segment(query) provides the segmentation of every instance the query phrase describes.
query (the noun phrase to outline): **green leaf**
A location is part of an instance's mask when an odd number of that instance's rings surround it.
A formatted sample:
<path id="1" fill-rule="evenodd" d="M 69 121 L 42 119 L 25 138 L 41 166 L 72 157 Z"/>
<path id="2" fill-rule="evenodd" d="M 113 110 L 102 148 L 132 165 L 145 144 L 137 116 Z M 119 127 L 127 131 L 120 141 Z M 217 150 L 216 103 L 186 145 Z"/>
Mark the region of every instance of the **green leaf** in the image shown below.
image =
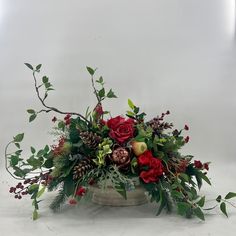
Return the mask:
<path id="1" fill-rule="evenodd" d="M 19 143 L 15 143 L 15 146 L 20 149 L 20 144 Z"/>
<path id="2" fill-rule="evenodd" d="M 205 196 L 204 196 L 196 203 L 201 207 L 203 207 L 205 203 Z"/>
<path id="3" fill-rule="evenodd" d="M 130 116 L 134 117 L 135 115 L 135 113 L 131 111 L 127 111 L 126 113 L 129 117 Z"/>
<path id="4" fill-rule="evenodd" d="M 185 202 L 178 202 L 177 205 L 178 214 L 183 215 L 185 215 L 191 206 L 187 203 Z"/>
<path id="5" fill-rule="evenodd" d="M 12 155 L 10 158 L 10 162 L 11 166 L 16 166 L 18 164 L 19 160 L 19 156 Z"/>
<path id="6" fill-rule="evenodd" d="M 36 151 L 35 148 L 31 146 L 31 151 L 33 155 Z"/>
<path id="7" fill-rule="evenodd" d="M 37 196 L 37 198 L 40 198 L 43 194 L 45 192 L 46 186 L 44 186 L 38 191 Z"/>
<path id="8" fill-rule="evenodd" d="M 200 178 L 201 178 L 210 185 L 211 185 L 211 183 L 207 176 L 200 171 L 198 173 Z"/>
<path id="9" fill-rule="evenodd" d="M 28 160 L 27 158 L 27 163 L 33 167 L 34 169 L 35 167 L 35 169 L 40 167 L 41 165 L 41 161 L 38 159 L 34 158 L 34 156 L 31 156 Z"/>
<path id="10" fill-rule="evenodd" d="M 53 167 L 53 160 L 54 159 L 50 158 L 46 160 L 43 165 L 45 168 L 49 168 L 48 169 Z"/>
<path id="11" fill-rule="evenodd" d="M 34 114 L 35 112 L 36 111 L 32 109 L 28 109 L 27 112 L 30 114 Z"/>
<path id="12" fill-rule="evenodd" d="M 35 192 L 38 192 L 39 186 L 39 184 L 35 184 L 37 183 L 33 184 L 28 188 L 29 195 L 30 194 L 31 194 Z"/>
<path id="13" fill-rule="evenodd" d="M 98 91 L 98 94 L 100 98 L 103 98 L 105 95 L 105 89 L 103 87 L 102 89 Z"/>
<path id="14" fill-rule="evenodd" d="M 112 90 L 111 88 L 107 94 L 107 97 L 110 98 L 117 98 L 117 97 Z"/>
<path id="15" fill-rule="evenodd" d="M 42 65 L 43 64 L 39 64 L 36 66 L 36 70 L 40 70 L 40 69 Z"/>
<path id="16" fill-rule="evenodd" d="M 220 205 L 220 209 L 224 215 L 228 217 L 227 210 L 226 211 L 226 206 L 225 202 L 222 202 Z"/>
<path id="17" fill-rule="evenodd" d="M 204 221 L 205 219 L 204 214 L 200 208 L 198 207 L 193 209 L 195 215 L 200 219 Z"/>
<path id="18" fill-rule="evenodd" d="M 100 77 L 97 81 L 96 79 L 96 82 L 102 84 L 104 83 L 103 78 L 101 75 Z"/>
<path id="19" fill-rule="evenodd" d="M 182 193 L 175 190 L 171 191 L 172 198 L 173 197 L 182 199 L 183 197 Z"/>
<path id="20" fill-rule="evenodd" d="M 33 212 L 33 220 L 37 220 L 39 218 L 38 211 L 35 209 Z"/>
<path id="21" fill-rule="evenodd" d="M 14 137 L 14 142 L 21 142 L 22 141 L 24 137 L 24 133 L 21 133 L 19 134 Z"/>
<path id="22" fill-rule="evenodd" d="M 36 114 L 32 114 L 29 118 L 29 122 L 32 122 L 34 120 L 36 120 L 34 119 L 38 116 Z"/>
<path id="23" fill-rule="evenodd" d="M 128 98 L 128 103 L 129 107 L 133 110 L 135 106 L 133 102 L 129 99 Z"/>
<path id="24" fill-rule="evenodd" d="M 48 83 L 49 79 L 48 77 L 44 76 L 43 75 L 42 82 L 45 83 L 43 84 Z"/>
<path id="25" fill-rule="evenodd" d="M 221 200 L 222 198 L 220 194 L 216 199 L 217 202 L 221 202 Z"/>
<path id="26" fill-rule="evenodd" d="M 182 177 L 182 178 L 185 182 L 189 182 L 189 176 L 187 174 L 183 173 L 182 174 L 181 172 L 180 177 Z"/>
<path id="27" fill-rule="evenodd" d="M 236 193 L 232 192 L 229 192 L 225 197 L 225 199 L 230 199 L 236 197 Z"/>
<path id="28" fill-rule="evenodd" d="M 32 65 L 28 63 L 24 63 L 29 69 L 34 70 L 34 69 Z"/>
<path id="29" fill-rule="evenodd" d="M 47 82 L 45 83 L 44 84 L 46 89 L 48 89 L 53 85 L 51 83 Z"/>
<path id="30" fill-rule="evenodd" d="M 90 75 L 94 75 L 95 71 L 95 70 L 90 67 L 86 67 L 88 72 L 89 72 Z"/>

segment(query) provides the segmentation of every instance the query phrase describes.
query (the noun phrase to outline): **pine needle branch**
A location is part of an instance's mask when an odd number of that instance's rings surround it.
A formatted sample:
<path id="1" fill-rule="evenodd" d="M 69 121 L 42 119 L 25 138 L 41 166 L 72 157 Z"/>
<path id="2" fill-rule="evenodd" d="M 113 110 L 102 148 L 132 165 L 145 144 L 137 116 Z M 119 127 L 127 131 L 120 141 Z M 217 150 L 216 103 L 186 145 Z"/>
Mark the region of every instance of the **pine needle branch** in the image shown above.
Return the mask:
<path id="1" fill-rule="evenodd" d="M 65 203 L 67 197 L 66 194 L 64 186 L 63 187 L 59 192 L 57 196 L 56 196 L 52 202 L 49 207 L 51 207 L 49 208 L 55 212 L 59 211 L 61 207 L 62 204 Z"/>

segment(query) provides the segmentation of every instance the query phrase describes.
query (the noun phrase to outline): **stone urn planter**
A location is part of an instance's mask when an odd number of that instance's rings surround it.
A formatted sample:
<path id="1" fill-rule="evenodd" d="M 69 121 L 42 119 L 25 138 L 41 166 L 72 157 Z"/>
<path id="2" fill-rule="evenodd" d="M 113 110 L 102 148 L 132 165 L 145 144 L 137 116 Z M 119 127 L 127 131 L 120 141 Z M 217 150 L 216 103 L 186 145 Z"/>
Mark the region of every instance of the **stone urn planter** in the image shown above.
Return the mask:
<path id="1" fill-rule="evenodd" d="M 94 186 L 90 189 L 93 193 L 92 202 L 100 205 L 113 206 L 130 206 L 141 205 L 147 203 L 147 197 L 145 193 L 145 189 L 140 185 L 135 185 L 135 189 L 126 192 L 127 196 L 127 199 L 123 198 L 109 183 L 104 191 L 103 189 L 102 189 L 97 186 Z"/>

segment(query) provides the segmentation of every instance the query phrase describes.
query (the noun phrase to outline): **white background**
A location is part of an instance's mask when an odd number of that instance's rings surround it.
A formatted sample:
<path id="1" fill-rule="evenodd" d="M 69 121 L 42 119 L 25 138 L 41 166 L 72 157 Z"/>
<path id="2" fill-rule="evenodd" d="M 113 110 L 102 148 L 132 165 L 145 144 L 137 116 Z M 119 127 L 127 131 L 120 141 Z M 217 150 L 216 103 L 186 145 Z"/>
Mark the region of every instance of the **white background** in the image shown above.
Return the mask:
<path id="1" fill-rule="evenodd" d="M 130 98 L 146 112 L 149 118 L 169 109 L 171 113 L 168 120 L 173 121 L 179 129 L 187 123 L 190 127 L 189 133 L 191 141 L 183 152 L 192 154 L 203 161 L 212 161 L 210 176 L 214 186 L 204 188 L 203 192 L 209 199 L 229 191 L 236 191 L 235 172 L 236 93 L 235 0 L 229 0 L 101 0 L 97 1 L 87 0 L 40 0 L 0 0 L 0 149 L 1 157 L 0 182 L 0 235 L 71 235 L 157 235 L 235 235 L 236 228 L 236 209 L 229 208 L 229 220 L 219 214 L 218 209 L 206 217 L 206 222 L 202 223 L 195 219 L 187 220 L 171 215 L 164 214 L 160 217 L 155 217 L 155 210 L 151 205 L 128 208 L 115 208 L 99 207 L 90 204 L 73 209 L 66 207 L 61 214 L 53 215 L 48 208 L 52 194 L 41 204 L 41 219 L 33 223 L 30 218 L 31 211 L 30 200 L 15 201 L 8 193 L 8 187 L 15 184 L 5 172 L 3 166 L 4 146 L 16 133 L 25 132 L 24 148 L 28 148 L 32 145 L 38 148 L 42 147 L 47 143 L 52 143 L 52 137 L 48 133 L 52 125 L 51 120 L 53 114 L 41 115 L 35 122 L 28 124 L 26 109 L 31 108 L 41 109 L 33 88 L 33 81 L 30 72 L 22 63 L 43 64 L 41 76 L 48 75 L 56 90 L 48 99 L 49 104 L 63 110 L 77 111 L 83 113 L 88 105 L 92 106 L 96 103 L 85 66 L 98 67 L 98 75 L 103 75 L 108 88 L 112 87 L 119 97 L 104 104 L 106 109 L 111 109 L 113 115 L 124 114 L 127 108 L 127 98 Z"/>

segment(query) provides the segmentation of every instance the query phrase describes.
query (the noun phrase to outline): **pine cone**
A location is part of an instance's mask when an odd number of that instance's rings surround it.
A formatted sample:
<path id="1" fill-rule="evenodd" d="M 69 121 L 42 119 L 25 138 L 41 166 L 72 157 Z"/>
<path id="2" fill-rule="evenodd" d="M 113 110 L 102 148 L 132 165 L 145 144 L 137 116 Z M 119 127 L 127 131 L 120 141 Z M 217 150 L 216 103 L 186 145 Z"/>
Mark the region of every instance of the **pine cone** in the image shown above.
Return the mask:
<path id="1" fill-rule="evenodd" d="M 93 162 L 89 159 L 84 159 L 79 162 L 79 164 L 74 167 L 73 178 L 74 180 L 78 179 L 82 177 L 90 170 L 94 168 Z"/>
<path id="2" fill-rule="evenodd" d="M 88 147 L 92 149 L 96 149 L 97 148 L 99 143 L 101 142 L 102 138 L 95 133 L 87 131 L 85 131 L 80 133 L 80 137 L 84 144 L 88 146 Z"/>
<path id="3" fill-rule="evenodd" d="M 116 149 L 115 147 L 111 155 L 110 156 L 110 160 L 120 169 L 121 169 L 125 168 L 129 166 L 131 160 L 130 159 L 130 151 L 126 148 L 125 148 L 118 146 Z"/>

